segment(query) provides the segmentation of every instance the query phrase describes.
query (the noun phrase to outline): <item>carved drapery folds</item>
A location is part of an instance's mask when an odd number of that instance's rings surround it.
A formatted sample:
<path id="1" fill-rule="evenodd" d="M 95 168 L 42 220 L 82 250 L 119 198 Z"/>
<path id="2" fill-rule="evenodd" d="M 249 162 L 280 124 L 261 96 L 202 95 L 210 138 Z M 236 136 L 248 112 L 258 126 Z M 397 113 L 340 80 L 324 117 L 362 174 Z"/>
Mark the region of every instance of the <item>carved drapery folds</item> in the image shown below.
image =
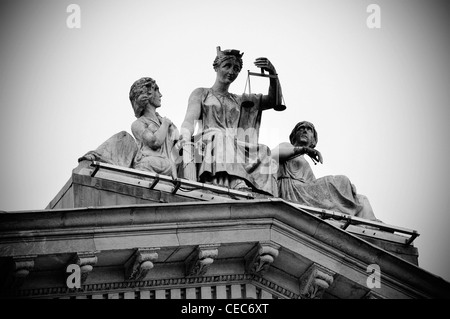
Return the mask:
<path id="1" fill-rule="evenodd" d="M 335 273 L 332 271 L 324 267 L 314 263 L 308 269 L 299 279 L 300 285 L 300 298 L 305 299 L 321 299 L 323 294 L 329 287 L 333 282 Z"/>
<path id="2" fill-rule="evenodd" d="M 246 255 L 245 260 L 245 268 L 247 273 L 262 275 L 267 270 L 277 257 L 279 253 L 280 246 L 270 242 L 260 242 Z"/>
<path id="3" fill-rule="evenodd" d="M 218 249 L 219 245 L 199 245 L 194 252 L 190 255 L 186 261 L 186 276 L 203 276 L 207 271 L 218 255 Z"/>
<path id="4" fill-rule="evenodd" d="M 89 274 L 93 269 L 93 267 L 97 262 L 97 257 L 95 253 L 96 252 L 77 252 L 74 258 L 74 263 L 78 265 L 80 268 L 80 276 L 81 284 L 83 284 L 86 280 Z"/>
<path id="5" fill-rule="evenodd" d="M 153 262 L 155 262 L 158 258 L 158 253 L 159 248 L 138 248 L 130 258 L 125 265 L 125 280 L 134 280 L 136 281 L 144 279 L 147 274 L 154 266 Z"/>

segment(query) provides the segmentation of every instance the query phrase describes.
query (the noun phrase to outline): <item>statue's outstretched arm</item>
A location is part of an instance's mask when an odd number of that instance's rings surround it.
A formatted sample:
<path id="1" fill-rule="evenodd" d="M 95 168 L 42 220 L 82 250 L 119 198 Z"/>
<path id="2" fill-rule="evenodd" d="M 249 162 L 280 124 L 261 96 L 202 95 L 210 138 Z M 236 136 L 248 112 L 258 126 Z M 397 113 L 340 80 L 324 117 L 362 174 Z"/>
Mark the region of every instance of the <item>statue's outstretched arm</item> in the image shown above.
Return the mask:
<path id="1" fill-rule="evenodd" d="M 287 161 L 293 157 L 305 154 L 309 156 L 313 161 L 314 163 L 318 162 L 323 163 L 323 158 L 320 152 L 314 148 L 302 146 L 294 146 L 291 144 L 286 142 L 278 145 L 278 146 L 271 150 L 271 155 L 274 160 L 280 163 Z"/>

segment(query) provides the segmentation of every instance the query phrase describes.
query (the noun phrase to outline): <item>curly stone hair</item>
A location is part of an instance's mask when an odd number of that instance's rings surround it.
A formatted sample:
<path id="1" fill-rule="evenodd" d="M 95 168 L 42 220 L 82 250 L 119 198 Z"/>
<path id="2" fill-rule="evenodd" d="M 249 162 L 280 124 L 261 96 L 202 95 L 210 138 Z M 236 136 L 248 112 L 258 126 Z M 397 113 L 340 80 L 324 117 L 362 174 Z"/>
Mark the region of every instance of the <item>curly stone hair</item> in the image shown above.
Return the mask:
<path id="1" fill-rule="evenodd" d="M 143 95 L 149 95 L 149 90 L 156 85 L 156 81 L 149 77 L 144 77 L 134 82 L 130 89 L 129 98 L 133 108 L 136 117 L 139 118 L 142 114 L 146 106 L 138 102 L 138 98 Z"/>

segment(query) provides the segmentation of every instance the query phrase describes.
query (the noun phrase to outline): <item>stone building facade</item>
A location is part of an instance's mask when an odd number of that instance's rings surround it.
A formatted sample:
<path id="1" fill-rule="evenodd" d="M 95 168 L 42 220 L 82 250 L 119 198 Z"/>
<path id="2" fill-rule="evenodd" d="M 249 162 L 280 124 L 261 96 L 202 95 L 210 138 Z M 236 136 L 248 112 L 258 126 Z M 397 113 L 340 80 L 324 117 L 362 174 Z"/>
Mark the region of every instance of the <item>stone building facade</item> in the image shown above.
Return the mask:
<path id="1" fill-rule="evenodd" d="M 419 235 L 416 231 L 361 219 L 329 211 L 294 204 L 281 199 L 183 180 L 92 161 L 83 161 L 73 170 L 71 178 L 44 210 L 13 212 L 0 215 L 0 294 L 2 298 L 107 299 L 343 299 L 399 299 L 450 298 L 450 283 L 418 267 L 418 252 L 413 240 Z"/>

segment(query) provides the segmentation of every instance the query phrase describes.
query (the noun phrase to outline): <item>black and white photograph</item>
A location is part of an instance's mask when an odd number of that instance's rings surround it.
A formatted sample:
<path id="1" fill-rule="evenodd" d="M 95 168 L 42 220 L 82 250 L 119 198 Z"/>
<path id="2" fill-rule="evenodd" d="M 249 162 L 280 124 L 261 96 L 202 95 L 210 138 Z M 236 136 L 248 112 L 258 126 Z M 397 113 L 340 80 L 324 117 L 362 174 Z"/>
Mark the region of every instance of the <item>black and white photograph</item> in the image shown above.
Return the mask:
<path id="1" fill-rule="evenodd" d="M 89 0 L 1 0 L 0 9 L 0 299 L 178 299 L 171 311 L 175 315 L 275 314 L 269 300 L 284 299 L 450 299 L 450 123 L 450 2 L 438 0 L 227 0 Z M 229 301 L 214 305 L 210 299 Z"/>

